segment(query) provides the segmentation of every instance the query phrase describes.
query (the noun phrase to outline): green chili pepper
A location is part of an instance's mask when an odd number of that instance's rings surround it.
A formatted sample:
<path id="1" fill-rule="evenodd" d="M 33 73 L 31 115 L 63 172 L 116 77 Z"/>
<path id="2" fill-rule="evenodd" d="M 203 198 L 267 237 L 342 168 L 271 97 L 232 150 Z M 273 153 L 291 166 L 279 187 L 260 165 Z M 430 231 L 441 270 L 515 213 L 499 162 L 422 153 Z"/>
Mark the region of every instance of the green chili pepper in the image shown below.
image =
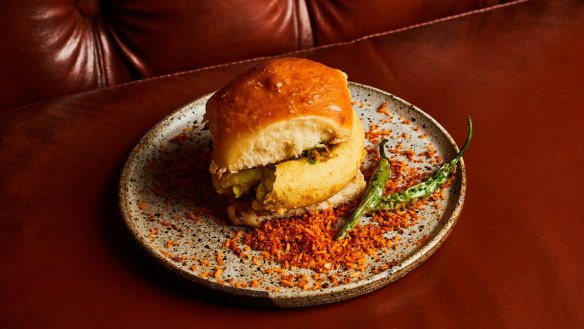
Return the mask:
<path id="1" fill-rule="evenodd" d="M 388 140 L 385 139 L 380 143 L 379 147 L 381 158 L 376 169 L 371 178 L 369 183 L 359 204 L 353 212 L 351 216 L 336 236 L 336 239 L 342 239 L 348 232 L 354 228 L 360 218 L 370 212 L 375 210 L 379 201 L 380 201 L 384 191 L 386 182 L 390 176 L 391 172 L 390 166 L 390 162 L 385 153 L 384 148 Z"/>
<path id="2" fill-rule="evenodd" d="M 431 195 L 445 183 L 449 176 L 454 170 L 457 164 L 468 147 L 472 136 L 472 122 L 469 116 L 468 121 L 468 134 L 465 142 L 463 146 L 456 156 L 449 162 L 443 164 L 432 177 L 421 183 L 411 187 L 402 192 L 393 194 L 383 197 L 381 201 L 377 203 L 376 210 L 391 210 L 407 204 L 415 202 L 417 200 Z"/>
<path id="3" fill-rule="evenodd" d="M 390 174 L 375 176 L 380 169 L 382 161 L 380 163 L 369 184 L 375 186 L 376 193 L 379 188 L 378 186 L 382 186 L 381 193 L 372 194 L 370 186 L 366 189 L 363 199 L 346 224 L 339 232 L 336 237 L 337 239 L 342 238 L 355 226 L 360 217 L 372 211 L 383 210 L 392 210 L 416 201 L 417 200 L 431 195 L 445 183 L 450 175 L 454 170 L 470 143 L 473 131 L 472 118 L 468 117 L 468 134 L 465 142 L 463 146 L 456 156 L 450 161 L 443 164 L 432 177 L 421 183 L 411 187 L 402 192 L 393 194 L 387 196 L 383 196 L 383 188 Z M 380 148 L 385 144 L 386 140 L 381 143 Z M 367 207 L 360 207 L 366 202 Z M 382 167 L 381 171 L 389 170 Z"/>

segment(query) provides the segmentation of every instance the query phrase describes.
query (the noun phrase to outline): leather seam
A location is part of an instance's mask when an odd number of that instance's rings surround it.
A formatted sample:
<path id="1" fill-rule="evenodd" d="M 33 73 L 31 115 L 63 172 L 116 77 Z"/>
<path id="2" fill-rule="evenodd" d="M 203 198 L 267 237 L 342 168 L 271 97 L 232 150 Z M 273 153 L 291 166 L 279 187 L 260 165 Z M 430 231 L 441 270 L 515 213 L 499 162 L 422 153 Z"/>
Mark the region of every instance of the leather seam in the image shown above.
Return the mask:
<path id="1" fill-rule="evenodd" d="M 145 78 L 111 86 L 107 86 L 102 88 L 94 89 L 45 100 L 5 110 L 0 110 L 0 114 L 19 109 L 35 105 L 67 98 L 77 95 L 94 92 L 100 90 L 107 90 L 120 88 L 131 85 L 172 77 L 190 74 L 225 67 L 269 59 L 311 52 L 316 50 L 325 49 L 336 46 L 348 45 L 372 38 L 393 34 L 452 20 L 464 17 L 500 9 L 517 5 L 531 1 L 532 0 L 516 0 L 511 2 L 492 6 L 446 17 L 409 26 L 364 36 L 350 41 L 336 43 L 305 49 L 290 52 L 274 56 L 263 56 L 246 59 L 199 68 L 191 70 L 172 73 L 149 78 Z"/>
<path id="2" fill-rule="evenodd" d="M 532 0 L 517 0 L 506 3 L 490 6 L 485 8 L 477 9 L 457 14 L 436 19 L 429 21 L 418 23 L 403 27 L 392 30 L 375 33 L 364 36 L 348 41 L 340 42 L 332 44 L 320 46 L 319 47 L 325 48 L 330 46 L 337 45 L 343 45 L 350 44 L 376 37 L 380 36 L 389 35 L 418 28 L 436 24 L 472 15 L 495 10 L 501 8 L 523 3 L 531 1 Z"/>
<path id="3" fill-rule="evenodd" d="M 368 35 L 348 41 L 341 42 L 324 45 L 311 48 L 298 50 L 271 56 L 263 56 L 246 59 L 203 67 L 191 70 L 172 73 L 144 79 L 129 82 L 111 87 L 111 88 L 126 85 L 163 78 L 176 76 L 204 71 L 224 67 L 257 61 L 288 56 L 296 54 L 311 52 L 316 50 L 325 49 L 337 46 L 348 45 L 372 38 L 398 33 L 421 27 L 423 27 L 464 17 L 482 13 L 531 1 L 532 0 L 516 0 L 511 2 L 492 6 L 446 17 L 434 20 L 416 24 L 388 31 Z"/>
<path id="4" fill-rule="evenodd" d="M 95 55 L 97 58 L 97 67 L 99 74 L 97 81 L 100 88 L 104 88 L 107 84 L 107 77 L 104 62 L 103 50 L 101 42 L 99 36 L 98 38 L 99 32 L 97 26 L 96 18 L 92 18 L 90 23 L 92 27 L 92 35 L 93 41 L 95 45 Z"/>
<path id="5" fill-rule="evenodd" d="M 301 26 L 299 8 L 299 4 L 298 2 L 302 0 L 291 0 L 294 5 L 294 25 L 296 36 L 296 48 L 298 49 L 302 49 L 302 41 Z"/>
<path id="6" fill-rule="evenodd" d="M 307 1 L 308 0 L 304 0 L 309 23 L 310 25 L 312 43 L 313 47 L 312 49 L 316 48 L 318 44 L 318 37 L 316 28 L 317 24 L 315 22 L 315 14 L 311 6 L 310 7 Z"/>
<path id="7" fill-rule="evenodd" d="M 307 0 L 295 0 L 296 8 L 297 34 L 299 37 L 298 41 L 297 50 L 302 50 L 315 48 L 316 44 L 314 42 L 314 32 L 312 19 L 308 7 Z"/>

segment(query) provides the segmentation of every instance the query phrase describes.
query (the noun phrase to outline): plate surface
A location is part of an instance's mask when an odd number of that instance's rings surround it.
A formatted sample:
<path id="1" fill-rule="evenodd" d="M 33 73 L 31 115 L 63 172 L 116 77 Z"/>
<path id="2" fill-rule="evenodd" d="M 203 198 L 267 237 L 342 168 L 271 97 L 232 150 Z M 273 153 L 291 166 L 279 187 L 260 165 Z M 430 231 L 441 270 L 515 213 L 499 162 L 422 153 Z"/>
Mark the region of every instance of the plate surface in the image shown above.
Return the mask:
<path id="1" fill-rule="evenodd" d="M 234 239 L 247 232 L 245 228 L 229 225 L 225 211 L 226 202 L 214 192 L 208 170 L 210 137 L 202 122 L 208 94 L 186 105 L 164 119 L 149 131 L 130 154 L 123 171 L 120 183 L 120 206 L 125 222 L 140 246 L 164 266 L 186 278 L 196 285 L 219 295 L 241 303 L 287 307 L 310 306 L 335 302 L 365 294 L 382 287 L 406 274 L 430 256 L 449 235 L 462 209 L 466 185 L 465 170 L 462 160 L 449 187 L 442 192 L 442 197 L 418 211 L 418 219 L 413 226 L 387 233 L 386 239 L 400 240 L 393 248 L 367 258 L 364 269 L 354 276 L 355 270 L 340 268 L 335 273 L 356 279 L 337 285 L 325 283 L 313 288 L 297 285 L 281 286 L 279 273 L 267 269 L 277 267 L 254 250 L 245 250 L 246 258 L 225 247 Z M 443 160 L 452 158 L 458 149 L 449 134 L 430 116 L 414 106 L 386 92 L 364 85 L 349 83 L 354 108 L 361 117 L 366 131 L 373 129 L 391 131 L 390 149 L 402 148 L 413 150 L 415 154 L 423 154 L 430 146 Z M 404 162 L 420 171 L 433 172 L 439 164 L 426 162 L 427 158 L 393 153 L 389 157 Z M 299 276 L 317 277 L 311 269 L 286 269 L 286 273 Z M 390 114 L 379 109 L 385 101 Z M 373 164 L 366 160 L 364 168 Z"/>

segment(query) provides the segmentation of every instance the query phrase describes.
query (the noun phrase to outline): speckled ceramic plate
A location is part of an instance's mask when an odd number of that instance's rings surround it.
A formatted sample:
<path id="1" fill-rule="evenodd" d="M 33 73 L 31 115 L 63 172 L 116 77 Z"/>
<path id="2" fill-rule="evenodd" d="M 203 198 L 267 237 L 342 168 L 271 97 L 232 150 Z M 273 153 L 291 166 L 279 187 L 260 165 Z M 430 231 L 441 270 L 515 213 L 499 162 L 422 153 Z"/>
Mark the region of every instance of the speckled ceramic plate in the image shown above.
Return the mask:
<path id="1" fill-rule="evenodd" d="M 139 244 L 160 263 L 189 280 L 195 285 L 242 303 L 286 307 L 310 306 L 335 302 L 362 295 L 383 287 L 408 273 L 431 255 L 448 236 L 456 222 L 463 205 L 466 185 L 464 164 L 461 163 L 450 185 L 437 200 L 419 210 L 417 223 L 407 228 L 387 233 L 386 239 L 400 240 L 392 249 L 379 252 L 366 260 L 365 268 L 356 275 L 354 270 L 343 268 L 337 269 L 334 274 L 353 279 L 337 285 L 321 279 L 317 285 L 280 286 L 279 272 L 267 271 L 273 264 L 261 257 L 259 251 L 245 250 L 247 258 L 243 258 L 225 247 L 227 241 L 246 229 L 228 224 L 225 200 L 215 194 L 208 172 L 210 137 L 202 122 L 206 102 L 210 95 L 206 95 L 186 105 L 162 120 L 145 135 L 129 156 L 120 180 L 120 205 L 125 222 Z M 438 164 L 428 162 L 427 157 L 417 156 L 431 148 L 444 159 L 452 158 L 458 149 L 449 134 L 430 116 L 414 106 L 386 92 L 367 86 L 351 83 L 350 89 L 355 109 L 362 119 L 366 131 L 373 129 L 391 131 L 390 149 L 406 148 L 414 151 L 410 157 L 392 152 L 392 158 L 403 161 L 421 171 L 437 170 Z M 314 277 L 312 270 L 295 268 L 286 270 L 290 274 Z M 385 101 L 389 112 L 378 110 Z M 364 167 L 372 165 L 367 161 Z"/>

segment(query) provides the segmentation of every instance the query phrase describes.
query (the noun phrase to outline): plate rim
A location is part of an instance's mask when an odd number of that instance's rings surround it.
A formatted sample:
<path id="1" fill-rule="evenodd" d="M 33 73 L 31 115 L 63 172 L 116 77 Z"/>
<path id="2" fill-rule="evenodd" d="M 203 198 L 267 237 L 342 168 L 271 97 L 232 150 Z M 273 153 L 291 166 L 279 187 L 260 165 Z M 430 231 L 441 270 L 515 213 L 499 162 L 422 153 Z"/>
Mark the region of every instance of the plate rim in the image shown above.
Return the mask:
<path id="1" fill-rule="evenodd" d="M 127 189 L 131 178 L 132 167 L 136 161 L 140 150 L 151 142 L 152 138 L 172 117 L 181 113 L 190 108 L 193 104 L 213 95 L 216 91 L 199 96 L 166 115 L 148 130 L 130 152 L 121 171 L 118 187 L 118 203 L 123 220 L 133 239 L 148 255 L 153 256 L 157 264 L 162 265 L 181 277 L 214 294 L 218 294 L 220 298 L 237 302 L 262 306 L 295 307 L 314 306 L 337 302 L 366 294 L 384 287 L 409 273 L 435 253 L 449 236 L 458 220 L 462 211 L 465 199 L 467 185 L 466 170 L 464 159 L 459 162 L 457 175 L 460 181 L 460 187 L 457 199 L 451 214 L 448 218 L 443 218 L 446 222 L 439 228 L 437 233 L 425 241 L 423 245 L 396 266 L 368 277 L 359 281 L 341 285 L 332 288 L 319 294 L 302 292 L 296 292 L 287 296 L 283 295 L 274 296 L 272 292 L 233 287 L 204 279 L 177 266 L 162 255 L 158 253 L 142 239 L 131 215 L 129 204 L 130 193 Z M 407 101 L 386 91 L 367 85 L 349 81 L 349 87 L 356 87 L 375 92 L 397 101 L 419 113 L 431 122 L 447 140 L 449 145 L 458 153 L 459 149 L 455 141 L 441 124 L 426 112 Z M 311 302 L 306 300 L 317 300 L 325 297 L 329 297 L 326 302 Z M 365 291 L 357 294 L 350 293 L 358 289 Z"/>

